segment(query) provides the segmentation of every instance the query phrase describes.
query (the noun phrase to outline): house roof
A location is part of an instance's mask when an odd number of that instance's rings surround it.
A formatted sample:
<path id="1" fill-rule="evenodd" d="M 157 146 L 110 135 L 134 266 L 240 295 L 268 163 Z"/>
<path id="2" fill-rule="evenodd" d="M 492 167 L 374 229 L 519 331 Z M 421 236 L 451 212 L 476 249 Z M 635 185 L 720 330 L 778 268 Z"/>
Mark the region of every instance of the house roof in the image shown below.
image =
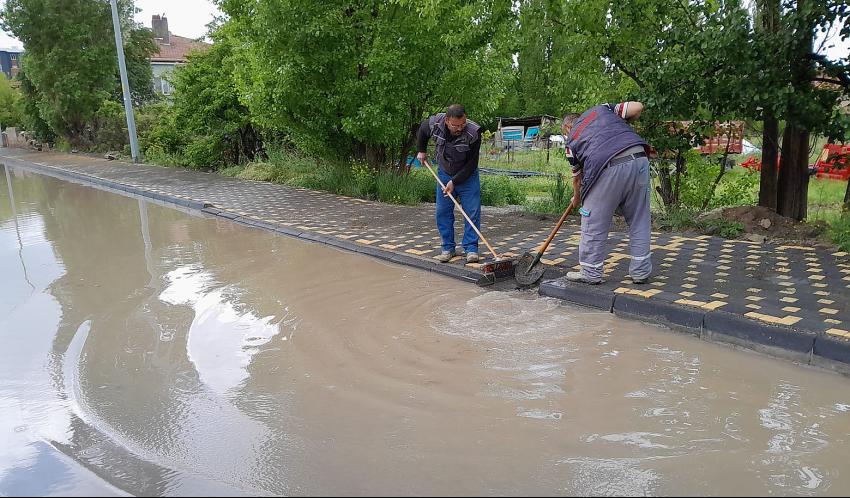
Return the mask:
<path id="1" fill-rule="evenodd" d="M 151 57 L 151 62 L 178 62 L 183 63 L 187 62 L 187 55 L 194 50 L 203 50 L 210 46 L 209 44 L 188 38 L 170 34 L 169 38 L 170 44 L 164 44 L 161 40 L 157 39 L 156 41 L 158 52 Z"/>

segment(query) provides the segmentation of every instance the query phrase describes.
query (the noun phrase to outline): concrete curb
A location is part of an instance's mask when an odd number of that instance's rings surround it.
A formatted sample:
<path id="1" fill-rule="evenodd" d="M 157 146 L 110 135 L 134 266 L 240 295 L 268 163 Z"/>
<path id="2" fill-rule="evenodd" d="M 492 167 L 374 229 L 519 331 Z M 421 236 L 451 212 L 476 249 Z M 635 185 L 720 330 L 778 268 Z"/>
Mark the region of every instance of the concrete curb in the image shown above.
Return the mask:
<path id="1" fill-rule="evenodd" d="M 750 346 L 755 346 L 754 349 L 763 349 L 759 346 L 766 346 L 788 351 L 792 356 L 811 355 L 817 334 L 809 331 L 801 331 L 788 327 L 775 326 L 748 319 L 742 316 L 720 311 L 712 311 L 705 314 L 703 328 L 708 335 L 708 339 Z"/>
<path id="2" fill-rule="evenodd" d="M 561 279 L 543 281 L 540 285 L 539 290 L 540 295 L 558 298 L 575 304 L 611 312 L 615 301 L 616 294 L 612 291 L 584 284 L 573 284 Z"/>
<path id="3" fill-rule="evenodd" d="M 635 319 L 646 320 L 680 330 L 697 336 L 701 335 L 705 312 L 694 308 L 690 308 L 663 301 L 657 301 L 640 297 L 636 297 L 618 293 L 615 298 L 613 306 L 614 315 Z"/>

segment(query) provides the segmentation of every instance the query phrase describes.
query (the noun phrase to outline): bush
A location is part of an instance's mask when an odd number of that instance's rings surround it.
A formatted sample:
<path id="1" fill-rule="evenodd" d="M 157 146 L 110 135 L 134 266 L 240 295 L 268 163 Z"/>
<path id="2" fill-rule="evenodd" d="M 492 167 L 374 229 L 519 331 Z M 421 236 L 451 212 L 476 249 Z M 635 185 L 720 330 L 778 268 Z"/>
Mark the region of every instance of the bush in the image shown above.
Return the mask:
<path id="1" fill-rule="evenodd" d="M 519 185 L 513 180 L 505 176 L 481 176 L 481 204 L 488 206 L 499 206 L 523 204 L 525 201 L 525 195 Z"/>
<path id="2" fill-rule="evenodd" d="M 682 184 L 680 190 L 680 201 L 683 206 L 696 211 L 710 210 L 714 208 L 755 204 L 757 200 L 757 186 L 759 182 L 759 174 L 755 172 L 741 168 L 742 172 L 727 171 L 721 179 L 716 188 L 714 184 L 720 172 L 719 158 L 715 156 L 702 156 L 695 152 L 691 152 L 686 155 L 686 162 L 687 173 L 682 176 Z"/>
<path id="3" fill-rule="evenodd" d="M 435 182 L 430 175 L 424 174 L 420 171 L 414 171 L 407 175 L 400 175 L 390 171 L 382 171 L 377 177 L 377 193 L 379 201 L 395 204 L 406 204 L 411 205 L 423 202 L 435 202 L 436 190 Z"/>
<path id="4" fill-rule="evenodd" d="M 105 100 L 98 109 L 95 114 L 92 139 L 94 151 L 98 152 L 115 151 L 122 151 L 129 142 L 129 138 L 126 121 L 126 114 L 122 104 L 111 100 Z"/>
<path id="5" fill-rule="evenodd" d="M 526 204 L 526 210 L 536 213 L 555 214 L 562 214 L 567 208 L 572 200 L 573 192 L 571 183 L 566 181 L 564 175 L 558 174 L 555 180 L 548 188 L 549 198 L 542 200 L 536 200 Z"/>
<path id="6" fill-rule="evenodd" d="M 729 220 L 722 218 L 718 218 L 696 223 L 698 228 L 707 233 L 729 239 L 735 238 L 739 237 L 744 230 L 744 226 L 742 223 Z"/>
<path id="7" fill-rule="evenodd" d="M 836 244 L 844 251 L 850 251 L 850 214 L 845 213 L 830 224 L 829 233 L 832 240 Z"/>
<path id="8" fill-rule="evenodd" d="M 683 206 L 678 207 L 672 207 L 661 213 L 657 216 L 655 221 L 659 228 L 668 230 L 679 231 L 695 228 L 696 224 L 695 218 L 697 213 L 694 209 Z"/>

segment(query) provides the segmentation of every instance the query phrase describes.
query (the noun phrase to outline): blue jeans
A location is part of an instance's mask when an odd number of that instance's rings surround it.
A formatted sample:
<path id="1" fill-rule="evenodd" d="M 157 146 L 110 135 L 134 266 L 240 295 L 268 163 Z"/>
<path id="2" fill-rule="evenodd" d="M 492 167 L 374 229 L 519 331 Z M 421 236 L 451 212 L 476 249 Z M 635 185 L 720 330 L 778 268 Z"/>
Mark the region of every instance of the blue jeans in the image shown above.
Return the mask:
<path id="1" fill-rule="evenodd" d="M 439 185 L 436 185 L 436 223 L 442 239 L 442 251 L 455 251 L 454 222 L 454 205 L 450 198 L 444 196 Z M 477 169 L 470 177 L 462 183 L 454 186 L 453 194 L 475 225 L 480 229 L 480 198 L 481 194 L 479 173 Z M 478 236 L 469 224 L 464 219 L 464 226 L 463 247 L 466 252 L 478 252 Z M 441 169 L 438 169 L 438 174 L 443 184 L 447 184 L 452 178 Z"/>

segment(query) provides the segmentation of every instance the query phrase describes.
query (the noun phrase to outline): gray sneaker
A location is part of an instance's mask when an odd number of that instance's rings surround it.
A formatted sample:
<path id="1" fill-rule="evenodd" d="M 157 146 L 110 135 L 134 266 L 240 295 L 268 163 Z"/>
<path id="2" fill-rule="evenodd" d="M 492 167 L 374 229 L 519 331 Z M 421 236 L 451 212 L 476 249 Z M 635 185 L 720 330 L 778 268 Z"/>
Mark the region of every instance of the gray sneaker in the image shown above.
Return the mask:
<path id="1" fill-rule="evenodd" d="M 581 272 L 570 272 L 566 274 L 566 279 L 570 281 L 581 283 L 585 283 L 593 285 L 601 284 L 602 279 L 590 279 L 582 274 Z"/>
<path id="2" fill-rule="evenodd" d="M 639 278 L 631 277 L 633 284 L 635 284 L 639 285 L 648 283 L 649 277 Z"/>
<path id="3" fill-rule="evenodd" d="M 476 252 L 468 252 L 466 255 L 466 262 L 469 263 L 478 263 L 480 259 L 479 256 L 480 255 Z"/>
<path id="4" fill-rule="evenodd" d="M 453 251 L 442 251 L 440 255 L 436 257 L 437 261 L 444 263 L 446 263 L 456 256 L 456 255 L 455 251 L 451 250 Z"/>

